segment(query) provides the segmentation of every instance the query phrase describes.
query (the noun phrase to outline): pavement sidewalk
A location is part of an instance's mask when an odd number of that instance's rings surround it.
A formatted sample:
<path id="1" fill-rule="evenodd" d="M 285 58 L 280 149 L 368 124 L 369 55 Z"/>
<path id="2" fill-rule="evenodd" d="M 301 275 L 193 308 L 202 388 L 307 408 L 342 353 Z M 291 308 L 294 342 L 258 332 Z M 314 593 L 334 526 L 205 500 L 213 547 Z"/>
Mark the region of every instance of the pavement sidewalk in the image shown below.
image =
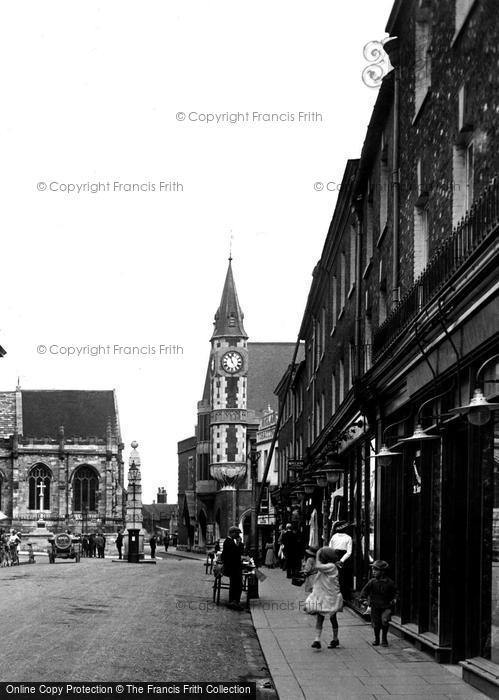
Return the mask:
<path id="1" fill-rule="evenodd" d="M 390 634 L 388 648 L 371 646 L 373 635 L 371 626 L 347 608 L 338 615 L 340 647 L 331 650 L 326 648 L 331 638 L 331 626 L 325 619 L 321 651 L 313 650 L 310 645 L 314 639 L 315 617 L 303 613 L 303 602 L 306 596 L 303 588 L 293 587 L 283 571 L 262 568 L 267 578 L 259 587 L 260 598 L 251 602 L 251 615 L 268 667 L 281 700 L 316 700 L 323 698 L 343 700 L 388 698 L 441 700 L 445 698 L 474 699 L 487 697 L 461 679 L 461 667 L 438 664 L 428 655 L 414 648 L 409 643 Z"/>

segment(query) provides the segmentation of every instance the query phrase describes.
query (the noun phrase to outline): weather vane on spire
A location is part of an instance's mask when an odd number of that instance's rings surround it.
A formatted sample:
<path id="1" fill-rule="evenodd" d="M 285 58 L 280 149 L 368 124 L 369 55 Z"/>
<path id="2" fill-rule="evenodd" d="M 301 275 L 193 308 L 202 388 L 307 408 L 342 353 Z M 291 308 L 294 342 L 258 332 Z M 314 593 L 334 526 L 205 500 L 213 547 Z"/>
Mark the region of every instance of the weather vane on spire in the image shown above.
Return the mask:
<path id="1" fill-rule="evenodd" d="M 232 229 L 230 230 L 229 249 L 229 262 L 233 261 L 232 260 L 232 246 L 233 236 Z"/>

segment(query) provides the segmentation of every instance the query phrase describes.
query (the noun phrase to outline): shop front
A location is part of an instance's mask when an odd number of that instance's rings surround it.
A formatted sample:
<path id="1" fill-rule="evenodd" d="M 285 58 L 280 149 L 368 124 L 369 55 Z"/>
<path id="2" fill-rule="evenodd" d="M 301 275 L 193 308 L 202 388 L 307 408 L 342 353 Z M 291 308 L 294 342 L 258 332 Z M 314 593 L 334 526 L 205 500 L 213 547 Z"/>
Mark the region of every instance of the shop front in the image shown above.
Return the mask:
<path id="1" fill-rule="evenodd" d="M 405 425 L 406 440 L 399 439 L 392 449 L 398 453 L 387 466 L 377 465 L 377 502 L 379 509 L 379 556 L 389 562 L 400 593 L 392 624 L 393 630 L 433 654 L 440 663 L 462 663 L 466 680 L 495 697 L 499 697 L 499 639 L 499 411 L 495 410 L 470 422 L 466 415 L 451 411 L 441 414 L 441 420 L 412 439 L 411 423 Z"/>

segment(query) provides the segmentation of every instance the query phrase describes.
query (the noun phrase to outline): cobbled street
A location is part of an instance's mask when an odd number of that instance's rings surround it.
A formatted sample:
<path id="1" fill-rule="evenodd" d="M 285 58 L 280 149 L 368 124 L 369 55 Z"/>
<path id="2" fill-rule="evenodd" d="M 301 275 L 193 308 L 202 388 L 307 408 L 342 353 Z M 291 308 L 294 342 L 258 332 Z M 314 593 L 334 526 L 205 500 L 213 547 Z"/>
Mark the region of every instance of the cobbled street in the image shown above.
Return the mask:
<path id="1" fill-rule="evenodd" d="M 0 569 L 2 637 L 0 660 L 0 680 L 17 682 L 56 681 L 94 682 L 107 681 L 169 682 L 174 681 L 200 682 L 256 680 L 259 687 L 269 678 L 249 614 L 231 611 L 223 606 L 215 607 L 211 601 L 213 576 L 206 575 L 202 562 L 169 557 L 157 560 L 157 564 L 131 564 L 114 562 L 110 559 L 83 559 L 78 563 L 58 559 L 52 566 L 47 557 L 37 556 L 36 564 Z"/>

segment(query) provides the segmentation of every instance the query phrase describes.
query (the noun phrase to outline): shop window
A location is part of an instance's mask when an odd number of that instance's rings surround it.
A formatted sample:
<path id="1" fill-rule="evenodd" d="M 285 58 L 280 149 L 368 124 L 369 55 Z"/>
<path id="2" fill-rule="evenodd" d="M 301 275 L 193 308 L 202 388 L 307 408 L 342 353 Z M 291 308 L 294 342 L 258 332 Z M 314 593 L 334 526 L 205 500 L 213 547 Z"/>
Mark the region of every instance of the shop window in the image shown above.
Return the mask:
<path id="1" fill-rule="evenodd" d="M 491 532 L 491 541 L 488 545 L 492 551 L 486 553 L 489 569 L 483 573 L 483 580 L 491 584 L 482 586 L 482 594 L 486 591 L 487 596 L 482 602 L 482 613 L 485 625 L 482 643 L 482 656 L 495 663 L 499 663 L 499 413 L 495 412 L 496 419 L 490 435 L 485 441 L 482 464 L 484 472 L 483 479 L 485 485 L 490 485 L 488 490 L 491 506 L 486 513 L 485 532 Z"/>

